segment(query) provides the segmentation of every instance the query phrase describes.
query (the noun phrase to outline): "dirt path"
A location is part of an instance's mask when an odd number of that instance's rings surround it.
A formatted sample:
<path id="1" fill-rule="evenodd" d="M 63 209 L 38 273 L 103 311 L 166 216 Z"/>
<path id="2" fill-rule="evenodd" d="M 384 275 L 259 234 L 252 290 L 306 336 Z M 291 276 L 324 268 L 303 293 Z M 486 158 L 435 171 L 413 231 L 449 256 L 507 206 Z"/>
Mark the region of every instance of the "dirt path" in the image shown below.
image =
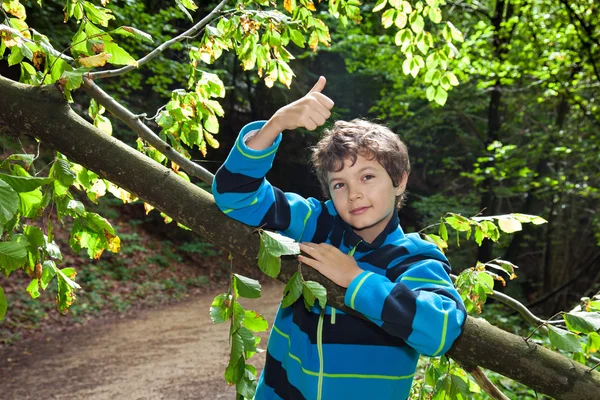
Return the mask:
<path id="1" fill-rule="evenodd" d="M 75 331 L 50 336 L 41 340 L 25 342 L 8 351 L 0 352 L 0 399 L 207 399 L 234 399 L 234 388 L 226 386 L 222 376 L 228 360 L 227 338 L 229 324 L 213 325 L 208 313 L 214 294 L 159 309 L 143 311 L 133 319 L 123 320 L 108 324 L 93 323 Z M 263 313 L 271 324 L 284 287 L 275 282 L 264 286 L 262 298 L 246 302 L 247 307 Z M 253 364 L 260 367 L 264 362 L 264 353 L 253 356 Z M 266 334 L 261 343 L 261 348 L 266 347 Z"/>

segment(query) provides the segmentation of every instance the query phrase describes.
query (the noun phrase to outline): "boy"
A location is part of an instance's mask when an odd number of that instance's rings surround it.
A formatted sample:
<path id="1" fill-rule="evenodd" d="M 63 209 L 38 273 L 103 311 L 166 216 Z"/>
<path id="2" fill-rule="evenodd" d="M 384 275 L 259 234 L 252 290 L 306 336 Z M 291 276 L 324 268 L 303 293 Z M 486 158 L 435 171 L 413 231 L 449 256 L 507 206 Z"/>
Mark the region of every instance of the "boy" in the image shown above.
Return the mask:
<path id="1" fill-rule="evenodd" d="M 283 193 L 263 178 L 271 167 L 283 131 L 303 127 L 312 131 L 329 119 L 333 102 L 321 93 L 326 81 L 321 76 L 314 88 L 304 97 L 278 110 L 268 122 L 254 122 L 243 128 L 227 160 L 217 173 L 213 185 L 213 193 L 218 207 L 233 218 L 250 225 L 278 231 L 301 243 L 299 260 L 346 289 L 345 305 L 363 314 L 369 321 L 359 319 L 328 306 L 323 311 L 317 304 L 308 312 L 301 299 L 291 306 L 279 309 L 269 338 L 266 363 L 256 391 L 255 399 L 407 399 L 420 353 L 437 357 L 447 351 L 461 332 L 466 313 L 460 297 L 453 287 L 449 277 L 450 267 L 447 260 L 437 247 L 423 240 L 416 234 L 405 235 L 399 225 L 397 210 L 402 202 L 410 168 L 406 146 L 399 138 L 385 127 L 364 121 L 338 122 L 319 142 L 313 152 L 313 161 L 321 186 L 330 200 L 321 202 L 313 198 L 305 199 L 294 193 Z"/>

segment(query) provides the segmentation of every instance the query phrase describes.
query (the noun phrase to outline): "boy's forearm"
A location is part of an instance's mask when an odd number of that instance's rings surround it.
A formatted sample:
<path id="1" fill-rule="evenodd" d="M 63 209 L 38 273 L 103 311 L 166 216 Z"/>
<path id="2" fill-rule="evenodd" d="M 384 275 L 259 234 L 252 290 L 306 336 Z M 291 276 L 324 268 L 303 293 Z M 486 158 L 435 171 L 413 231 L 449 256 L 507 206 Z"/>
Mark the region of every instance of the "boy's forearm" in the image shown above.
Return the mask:
<path id="1" fill-rule="evenodd" d="M 245 143 L 248 148 L 255 150 L 263 150 L 269 147 L 273 144 L 277 137 L 281 132 L 283 130 L 277 120 L 277 116 L 275 114 L 260 130 L 260 131 L 253 136 Z"/>

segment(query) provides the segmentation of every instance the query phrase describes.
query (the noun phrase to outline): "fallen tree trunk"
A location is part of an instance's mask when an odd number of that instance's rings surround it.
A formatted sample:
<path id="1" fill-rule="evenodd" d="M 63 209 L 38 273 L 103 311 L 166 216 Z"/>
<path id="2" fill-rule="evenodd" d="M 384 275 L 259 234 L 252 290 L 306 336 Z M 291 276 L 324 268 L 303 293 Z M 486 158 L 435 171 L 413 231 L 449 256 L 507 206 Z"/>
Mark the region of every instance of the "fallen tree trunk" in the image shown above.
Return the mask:
<path id="1" fill-rule="evenodd" d="M 209 193 L 185 181 L 171 171 L 114 138 L 102 133 L 92 125 L 74 113 L 54 86 L 33 87 L 14 82 L 0 76 L 0 130 L 2 134 L 35 136 L 44 144 L 66 155 L 69 159 L 82 165 L 132 193 L 232 254 L 237 261 L 255 265 L 259 247 L 259 239 L 251 228 L 228 218 L 219 211 Z M 600 373 L 561 355 L 497 328 L 483 320 L 469 317 L 465 325 L 465 329 L 448 354 L 468 369 L 477 366 L 492 370 L 517 381 L 539 392 L 558 399 L 595 400 L 600 392 Z M 310 268 L 302 271 L 307 279 L 317 281 L 327 287 L 329 303 L 344 310 L 343 299 L 345 291 Z M 280 280 L 285 281 L 297 270 L 297 261 L 283 260 Z"/>

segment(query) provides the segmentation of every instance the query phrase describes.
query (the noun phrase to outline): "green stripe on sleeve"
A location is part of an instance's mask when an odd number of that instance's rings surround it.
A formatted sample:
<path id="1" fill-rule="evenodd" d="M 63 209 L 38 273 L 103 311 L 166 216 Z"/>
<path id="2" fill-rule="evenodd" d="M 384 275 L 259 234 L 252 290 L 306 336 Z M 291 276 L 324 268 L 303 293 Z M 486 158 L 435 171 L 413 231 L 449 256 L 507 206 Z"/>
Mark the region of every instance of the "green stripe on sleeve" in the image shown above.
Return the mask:
<path id="1" fill-rule="evenodd" d="M 244 151 L 240 145 L 239 140 L 241 140 L 240 138 L 237 142 L 236 140 L 236 146 L 239 152 L 244 156 L 251 159 L 260 159 L 265 158 L 269 156 L 277 151 L 277 147 L 269 152 L 262 155 L 252 155 L 245 152 Z"/>
<path id="2" fill-rule="evenodd" d="M 350 306 L 350 307 L 354 309 L 354 304 L 355 298 L 360 288 L 366 279 L 373 274 L 373 272 L 369 272 L 363 277 L 357 285 L 351 297 Z"/>
<path id="3" fill-rule="evenodd" d="M 448 312 L 444 312 L 444 319 L 442 332 L 441 337 L 441 342 L 439 347 L 433 355 L 433 356 L 437 356 L 442 350 L 444 348 L 447 331 L 448 319 Z"/>
<path id="4" fill-rule="evenodd" d="M 445 285 L 450 285 L 452 284 L 444 280 L 439 280 L 424 278 L 408 277 L 404 277 L 400 279 L 402 280 L 400 281 L 409 281 L 422 282 L 438 284 Z"/>

